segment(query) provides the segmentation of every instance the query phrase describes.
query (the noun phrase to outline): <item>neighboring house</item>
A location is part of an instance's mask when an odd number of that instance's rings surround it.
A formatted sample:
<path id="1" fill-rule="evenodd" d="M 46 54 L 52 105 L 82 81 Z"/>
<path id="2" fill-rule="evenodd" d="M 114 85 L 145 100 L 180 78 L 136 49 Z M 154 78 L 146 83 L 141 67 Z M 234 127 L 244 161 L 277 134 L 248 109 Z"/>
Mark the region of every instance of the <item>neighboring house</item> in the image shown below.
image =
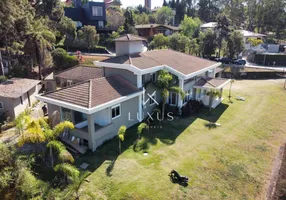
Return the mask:
<path id="1" fill-rule="evenodd" d="M 92 79 L 99 78 L 103 77 L 103 70 L 100 68 L 96 67 L 92 67 L 84 66 L 80 65 L 72 68 L 67 69 L 54 75 L 54 79 L 56 80 L 57 86 L 61 87 L 65 87 L 88 80 Z"/>
<path id="2" fill-rule="evenodd" d="M 79 28 L 85 25 L 89 25 L 96 26 L 97 31 L 105 30 L 106 21 L 106 14 L 105 3 L 103 2 L 95 2 L 89 1 L 83 4 L 81 0 L 74 0 L 73 2 L 75 7 L 68 7 L 64 8 L 64 12 L 66 17 L 70 18 L 74 21 L 76 22 L 78 28 Z"/>
<path id="3" fill-rule="evenodd" d="M 262 34 L 249 31 L 245 30 L 238 30 L 243 36 L 243 40 L 245 45 L 245 49 L 248 50 L 252 47 L 251 46 L 249 42 L 248 41 L 249 38 L 261 39 L 262 40 L 267 36 L 263 34 Z"/>
<path id="4" fill-rule="evenodd" d="M 27 108 L 31 107 L 34 101 L 35 102 L 36 100 L 35 95 L 37 94 L 40 89 L 40 84 L 39 86 L 40 81 L 36 80 L 20 78 L 12 78 L 14 79 L 9 79 L 6 81 L 0 84 L 0 113 L 6 113 L 7 116 L 12 118 L 13 119 L 15 118 Z"/>
<path id="5" fill-rule="evenodd" d="M 146 37 L 150 37 L 160 33 L 164 34 L 166 36 L 172 35 L 173 33 L 181 31 L 180 30 L 180 28 L 175 26 L 168 25 L 156 24 L 145 24 L 141 25 L 136 25 L 135 28 L 137 31 L 139 36 Z"/>
<path id="6" fill-rule="evenodd" d="M 220 92 L 219 96 L 214 98 L 212 106 L 214 109 L 222 100 L 223 87 L 230 81 L 227 79 L 215 78 L 216 68 L 222 64 L 171 50 L 158 50 L 143 52 L 138 43 L 143 43 L 144 40 L 137 36 L 131 35 L 125 35 L 115 40 L 117 46 L 121 46 L 116 51 L 117 56 L 100 62 L 94 62 L 96 66 L 102 67 L 104 76 L 105 77 L 86 81 L 54 92 L 45 94 L 36 98 L 47 103 L 50 115 L 56 110 L 60 112 L 62 120 L 71 120 L 75 125 L 76 129 L 62 135 L 63 140 L 68 140 L 72 147 L 76 145 L 81 151 L 87 147 L 93 151 L 105 141 L 115 136 L 120 126 L 125 124 L 128 128 L 140 122 L 159 105 L 156 104 L 161 101 L 160 90 L 153 85 L 148 83 L 156 81 L 159 71 L 164 69 L 168 71 L 174 76 L 175 84 L 185 91 L 186 96 L 183 100 L 180 95 L 171 92 L 167 102 L 169 105 L 180 108 L 186 104 L 189 100 L 200 100 L 208 107 L 210 98 L 207 94 L 211 90 L 216 90 Z M 125 46 L 125 53 L 122 52 Z"/>
<path id="7" fill-rule="evenodd" d="M 200 28 L 202 32 L 207 32 L 205 31 L 210 30 L 214 31 L 217 26 L 217 22 L 210 22 L 208 23 L 202 24 L 200 27 Z"/>

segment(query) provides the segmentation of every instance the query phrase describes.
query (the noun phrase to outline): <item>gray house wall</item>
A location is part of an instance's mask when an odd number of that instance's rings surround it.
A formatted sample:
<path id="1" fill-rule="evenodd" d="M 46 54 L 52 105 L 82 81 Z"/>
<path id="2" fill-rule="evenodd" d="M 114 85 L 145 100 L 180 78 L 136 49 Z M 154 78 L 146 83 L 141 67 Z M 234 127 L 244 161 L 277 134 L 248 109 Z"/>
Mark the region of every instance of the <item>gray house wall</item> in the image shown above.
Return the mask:
<path id="1" fill-rule="evenodd" d="M 0 102 L 2 102 L 4 107 L 1 111 L 1 108 L 0 111 L 1 113 L 6 112 L 9 117 L 13 119 L 14 119 L 21 113 L 26 109 L 30 107 L 36 100 L 35 95 L 38 94 L 38 90 L 37 85 L 30 90 L 29 89 L 30 102 L 30 106 L 29 103 L 28 97 L 27 93 L 25 93 L 21 96 L 22 98 L 22 104 L 19 96 L 19 98 L 12 98 L 4 97 L 0 97 Z"/>

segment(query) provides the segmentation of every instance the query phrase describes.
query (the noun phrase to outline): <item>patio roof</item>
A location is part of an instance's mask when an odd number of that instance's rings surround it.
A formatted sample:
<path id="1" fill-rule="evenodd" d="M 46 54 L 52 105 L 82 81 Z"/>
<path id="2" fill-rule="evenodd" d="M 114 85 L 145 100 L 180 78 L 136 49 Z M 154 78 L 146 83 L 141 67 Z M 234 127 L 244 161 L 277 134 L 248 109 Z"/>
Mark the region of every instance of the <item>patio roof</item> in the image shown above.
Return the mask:
<path id="1" fill-rule="evenodd" d="M 194 86 L 194 88 L 212 89 L 220 89 L 224 87 L 224 86 L 230 82 L 230 79 L 216 78 L 205 77 L 201 77 L 196 83 Z"/>

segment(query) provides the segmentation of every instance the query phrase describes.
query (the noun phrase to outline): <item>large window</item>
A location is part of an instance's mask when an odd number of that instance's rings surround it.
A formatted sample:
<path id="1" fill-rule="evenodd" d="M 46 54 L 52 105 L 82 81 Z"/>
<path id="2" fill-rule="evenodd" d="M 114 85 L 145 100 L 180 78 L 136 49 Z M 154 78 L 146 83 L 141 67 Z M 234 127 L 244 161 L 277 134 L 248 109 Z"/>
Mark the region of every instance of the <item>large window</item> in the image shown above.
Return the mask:
<path id="1" fill-rule="evenodd" d="M 103 7 L 99 6 L 92 6 L 92 12 L 93 16 L 103 16 Z"/>
<path id="2" fill-rule="evenodd" d="M 172 105 L 176 105 L 177 103 L 177 94 L 172 92 L 170 92 L 169 95 L 169 104 Z"/>
<path id="3" fill-rule="evenodd" d="M 120 106 L 120 104 L 112 107 L 111 106 L 112 112 L 112 119 L 114 119 L 118 117 L 120 117 L 121 113 Z"/>
<path id="4" fill-rule="evenodd" d="M 156 80 L 156 73 L 151 73 L 150 76 L 150 80 L 151 82 L 155 82 Z"/>

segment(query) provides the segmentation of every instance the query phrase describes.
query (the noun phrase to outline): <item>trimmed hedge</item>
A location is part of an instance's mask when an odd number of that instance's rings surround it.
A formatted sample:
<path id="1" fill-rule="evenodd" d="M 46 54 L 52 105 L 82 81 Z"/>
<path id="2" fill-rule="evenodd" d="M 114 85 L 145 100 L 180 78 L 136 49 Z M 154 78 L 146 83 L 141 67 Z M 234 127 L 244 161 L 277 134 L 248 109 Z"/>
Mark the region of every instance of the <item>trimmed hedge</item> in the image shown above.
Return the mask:
<path id="1" fill-rule="evenodd" d="M 56 48 L 58 49 L 53 50 L 52 54 L 53 58 L 54 65 L 56 69 L 62 70 L 78 65 L 79 63 L 76 56 L 72 56 L 68 55 L 68 54 L 65 50 L 61 48 Z"/>

